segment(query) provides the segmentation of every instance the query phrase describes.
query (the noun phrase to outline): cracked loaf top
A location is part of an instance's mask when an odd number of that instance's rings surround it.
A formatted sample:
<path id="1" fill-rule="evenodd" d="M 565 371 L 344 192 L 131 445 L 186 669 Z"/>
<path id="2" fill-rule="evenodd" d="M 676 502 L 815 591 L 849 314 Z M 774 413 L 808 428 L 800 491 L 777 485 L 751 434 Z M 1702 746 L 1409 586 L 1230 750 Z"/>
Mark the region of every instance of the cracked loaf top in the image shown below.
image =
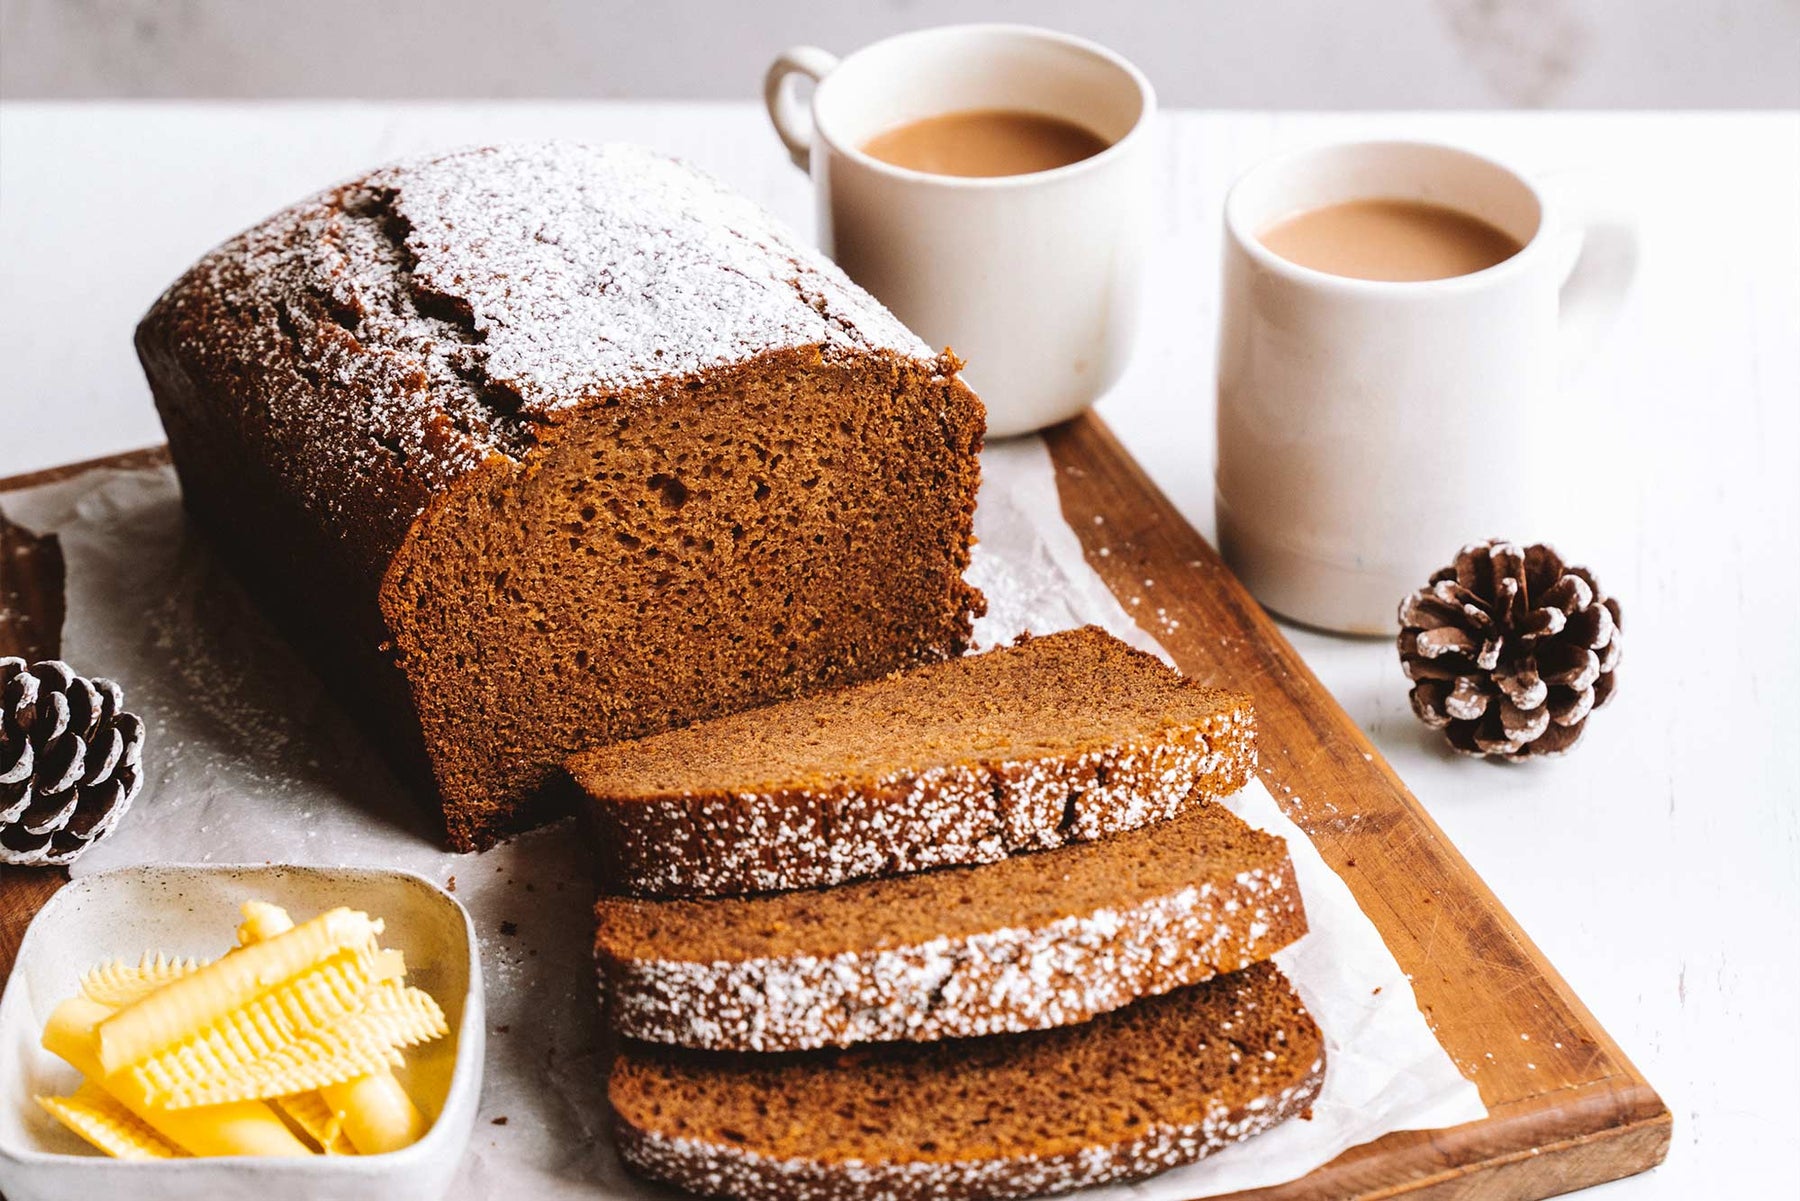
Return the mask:
<path id="1" fill-rule="evenodd" d="M 649 403 L 694 377 L 775 351 L 815 347 L 823 355 L 884 351 L 954 370 L 838 269 L 756 205 L 679 161 L 634 146 L 545 143 L 468 149 L 379 169 L 286 209 L 208 254 L 158 300 L 138 329 L 138 349 L 151 373 L 185 380 L 187 397 L 241 409 L 234 424 L 266 442 L 263 455 L 312 514 L 377 577 L 414 518 L 445 482 L 497 456 L 522 461 L 568 410 L 583 405 Z"/>

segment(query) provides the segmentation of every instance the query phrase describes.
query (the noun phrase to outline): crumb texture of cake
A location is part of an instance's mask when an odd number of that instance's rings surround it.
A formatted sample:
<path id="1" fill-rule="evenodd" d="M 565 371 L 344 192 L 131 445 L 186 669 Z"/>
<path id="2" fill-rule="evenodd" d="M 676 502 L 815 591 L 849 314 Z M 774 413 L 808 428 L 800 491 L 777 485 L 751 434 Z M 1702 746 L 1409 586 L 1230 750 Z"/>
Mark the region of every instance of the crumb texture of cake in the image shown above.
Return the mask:
<path id="1" fill-rule="evenodd" d="M 191 512 L 345 699 L 374 719 L 403 767 L 440 797 L 452 846 L 478 849 L 545 816 L 535 801 L 567 753 L 960 654 L 983 600 L 961 577 L 967 565 L 985 414 L 948 353 L 936 355 L 833 265 L 756 206 L 682 163 L 637 147 L 544 143 L 462 150 L 377 170 L 283 211 L 207 255 L 153 305 L 136 338 Z"/>
<path id="2" fill-rule="evenodd" d="M 621 1155 L 639 1173 L 703 1195 L 773 1201 L 913 1201 L 959 1198 L 1019 1198 L 1144 1176 L 1195 1160 L 1306 1111 L 1323 1087 L 1324 1039 L 1291 986 L 1270 963 L 1137 1003 L 1076 1026 L 983 1039 L 772 1055 L 736 1055 L 627 1044 L 612 1068 L 609 1093 Z"/>
<path id="3" fill-rule="evenodd" d="M 644 896 L 697 897 L 802 889 L 942 867 L 993 862 L 1014 854 L 1091 840 L 1170 818 L 1187 805 L 1227 795 L 1245 785 L 1254 766 L 1253 713 L 1248 697 L 1201 686 L 1095 626 L 1020 640 L 1014 645 L 576 755 L 566 764 L 593 827 L 607 891 Z"/>
<path id="4" fill-rule="evenodd" d="M 833 889 L 708 900 L 602 899 L 598 904 L 596 954 L 609 1021 L 625 1037 L 686 1047 L 733 1051 L 787 1051 L 879 1041 L 962 1038 L 1074 1024 L 1133 1002 L 1265 960 L 1306 932 L 1304 908 L 1283 840 L 1250 827 L 1220 805 L 1198 805 L 1170 821 L 1108 838 L 969 867 L 847 884 Z"/>

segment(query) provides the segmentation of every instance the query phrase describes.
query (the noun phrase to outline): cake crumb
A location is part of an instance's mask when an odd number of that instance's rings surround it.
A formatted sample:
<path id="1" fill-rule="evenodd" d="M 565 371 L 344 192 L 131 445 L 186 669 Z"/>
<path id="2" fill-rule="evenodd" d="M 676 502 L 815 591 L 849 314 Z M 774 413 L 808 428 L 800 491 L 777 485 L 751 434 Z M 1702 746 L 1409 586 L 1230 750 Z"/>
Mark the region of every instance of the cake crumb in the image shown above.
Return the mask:
<path id="1" fill-rule="evenodd" d="M 503 936 L 510 937 L 516 935 L 518 931 L 518 927 L 516 923 L 509 920 L 500 922 L 499 932 Z"/>

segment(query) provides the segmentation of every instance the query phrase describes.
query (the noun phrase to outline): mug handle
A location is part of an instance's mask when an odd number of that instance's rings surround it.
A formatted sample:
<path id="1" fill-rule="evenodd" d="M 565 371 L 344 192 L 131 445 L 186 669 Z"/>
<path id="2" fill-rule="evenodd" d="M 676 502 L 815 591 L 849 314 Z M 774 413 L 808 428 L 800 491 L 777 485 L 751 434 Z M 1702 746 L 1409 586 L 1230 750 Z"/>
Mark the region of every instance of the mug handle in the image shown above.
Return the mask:
<path id="1" fill-rule="evenodd" d="M 1563 197 L 1565 210 L 1571 213 L 1567 264 L 1559 292 L 1559 320 L 1562 374 L 1565 378 L 1575 375 L 1588 363 L 1619 315 L 1635 275 L 1638 257 L 1638 241 L 1634 222 L 1625 213 L 1592 199 L 1593 189 L 1569 174 L 1550 180 Z"/>
<path id="2" fill-rule="evenodd" d="M 764 95 L 766 109 L 777 134 L 787 149 L 794 164 L 803 170 L 808 170 L 813 133 L 810 122 L 803 119 L 804 106 L 800 103 L 790 82 L 793 75 L 803 75 L 818 83 L 837 66 L 839 59 L 823 49 L 802 45 L 788 48 L 772 62 L 765 76 Z"/>

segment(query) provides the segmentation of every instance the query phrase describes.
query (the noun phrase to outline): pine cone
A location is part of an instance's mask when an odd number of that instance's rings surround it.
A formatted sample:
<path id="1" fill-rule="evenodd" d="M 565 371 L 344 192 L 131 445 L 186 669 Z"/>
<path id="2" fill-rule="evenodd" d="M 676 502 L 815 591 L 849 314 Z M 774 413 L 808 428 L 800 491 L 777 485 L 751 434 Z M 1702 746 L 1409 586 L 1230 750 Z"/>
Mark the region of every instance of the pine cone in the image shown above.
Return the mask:
<path id="1" fill-rule="evenodd" d="M 143 725 L 135 715 L 121 711 L 122 691 L 112 679 L 79 677 L 65 662 L 48 660 L 28 665 L 24 659 L 0 657 L 0 863 L 16 865 L 68 864 L 114 828 L 140 789 Z"/>
<path id="2" fill-rule="evenodd" d="M 1416 715 L 1429 726 L 1443 729 L 1451 745 L 1462 753 L 1514 759 L 1565 754 L 1579 739 L 1590 711 L 1607 703 L 1614 692 L 1621 637 L 1621 610 L 1585 568 L 1566 566 L 1551 547 L 1495 541 L 1465 547 L 1451 566 L 1434 573 L 1428 585 L 1401 604 L 1399 649 Z"/>

